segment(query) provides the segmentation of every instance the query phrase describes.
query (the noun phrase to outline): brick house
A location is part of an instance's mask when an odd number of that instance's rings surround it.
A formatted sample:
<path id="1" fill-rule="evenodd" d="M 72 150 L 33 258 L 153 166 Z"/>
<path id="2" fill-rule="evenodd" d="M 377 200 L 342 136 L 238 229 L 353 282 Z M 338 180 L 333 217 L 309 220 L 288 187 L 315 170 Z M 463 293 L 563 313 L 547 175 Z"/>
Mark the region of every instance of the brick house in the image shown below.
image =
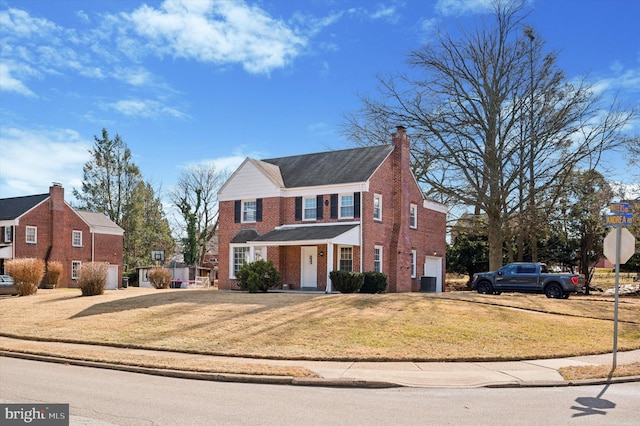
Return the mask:
<path id="1" fill-rule="evenodd" d="M 420 291 L 420 276 L 435 277 L 436 291 L 441 291 L 445 273 L 446 233 L 446 206 L 426 200 L 410 169 L 410 140 L 403 127 L 398 127 L 390 144 L 262 160 L 247 158 L 222 186 L 218 194 L 219 208 L 219 268 L 218 285 L 220 289 L 238 289 L 234 274 L 242 264 L 262 258 L 272 260 L 282 275 L 282 283 L 292 289 L 311 289 L 332 292 L 329 274 L 332 270 L 379 271 L 388 275 L 388 292 Z"/>
<path id="2" fill-rule="evenodd" d="M 61 185 L 53 183 L 48 194 L 44 194 L 0 199 L 0 272 L 4 273 L 5 259 L 34 257 L 49 261 L 60 261 L 63 266 L 63 273 L 59 283 L 59 287 L 76 287 L 77 269 L 84 263 L 93 261 L 110 263 L 107 288 L 117 288 L 122 278 L 123 240 L 124 231 L 103 214 L 74 210 L 64 200 L 64 189 Z"/>

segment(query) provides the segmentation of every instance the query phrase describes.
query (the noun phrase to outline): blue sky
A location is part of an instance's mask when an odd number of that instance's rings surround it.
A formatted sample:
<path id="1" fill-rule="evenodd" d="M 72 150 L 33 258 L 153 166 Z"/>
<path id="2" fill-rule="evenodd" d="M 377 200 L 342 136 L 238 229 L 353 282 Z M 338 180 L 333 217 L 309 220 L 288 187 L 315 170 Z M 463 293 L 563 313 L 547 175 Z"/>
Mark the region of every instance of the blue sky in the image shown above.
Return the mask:
<path id="1" fill-rule="evenodd" d="M 108 0 L 0 0 L 0 198 L 47 192 L 51 182 L 62 182 L 70 201 L 72 188 L 80 188 L 83 168 L 95 136 L 105 127 L 112 136 L 119 134 L 131 150 L 144 178 L 167 192 L 188 165 L 212 161 L 221 169 L 236 167 L 245 157 L 266 158 L 353 147 L 340 133 L 344 114 L 359 109 L 358 94 L 376 94 L 376 75 L 405 71 L 407 54 L 432 38 L 435 27 L 445 25 L 452 31 L 469 25 L 486 11 L 487 0 L 378 1 L 306 0 L 211 1 L 205 0 L 128 1 Z M 532 0 L 528 21 L 547 42 L 547 48 L 559 51 L 559 63 L 570 80 L 586 75 L 606 97 L 617 92 L 626 105 L 640 104 L 640 0 Z M 606 157 L 614 178 L 629 184 L 637 183 L 618 152 Z M 627 128 L 632 135 L 640 133 L 640 122 L 636 121 Z"/>

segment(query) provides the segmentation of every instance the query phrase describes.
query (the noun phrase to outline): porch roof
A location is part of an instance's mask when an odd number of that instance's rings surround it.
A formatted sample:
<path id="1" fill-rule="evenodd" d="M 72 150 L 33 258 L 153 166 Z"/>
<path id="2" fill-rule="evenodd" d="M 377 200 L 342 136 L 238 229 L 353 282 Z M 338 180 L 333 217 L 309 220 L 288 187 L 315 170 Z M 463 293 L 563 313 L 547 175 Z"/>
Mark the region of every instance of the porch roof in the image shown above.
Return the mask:
<path id="1" fill-rule="evenodd" d="M 261 236 L 258 236 L 246 242 L 254 245 L 286 245 L 320 243 L 329 243 L 340 244 L 359 245 L 359 234 L 358 230 L 359 224 L 351 224 L 331 225 L 320 225 L 300 226 L 282 227 L 269 232 Z"/>

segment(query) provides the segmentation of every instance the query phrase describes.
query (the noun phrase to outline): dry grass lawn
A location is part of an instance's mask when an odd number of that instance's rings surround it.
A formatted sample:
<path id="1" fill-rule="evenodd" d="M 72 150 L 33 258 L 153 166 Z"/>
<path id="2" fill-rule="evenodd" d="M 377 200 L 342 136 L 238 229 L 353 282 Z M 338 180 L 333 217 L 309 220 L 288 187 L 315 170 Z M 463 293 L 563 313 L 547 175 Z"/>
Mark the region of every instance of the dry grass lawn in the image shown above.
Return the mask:
<path id="1" fill-rule="evenodd" d="M 598 297 L 573 297 L 568 300 L 548 299 L 542 295 L 504 294 L 500 296 L 479 295 L 471 292 L 367 295 L 363 294 L 339 295 L 280 293 L 253 294 L 212 290 L 151 289 L 129 288 L 92 297 L 82 297 L 77 289 L 39 290 L 36 295 L 25 297 L 0 298 L 1 335 L 36 340 L 48 340 L 176 351 L 201 354 L 284 359 L 340 360 L 400 360 L 433 361 L 508 360 L 572 356 L 609 352 L 612 347 L 613 299 Z M 622 298 L 620 302 L 618 346 L 619 351 L 640 349 L 640 298 Z M 246 372 L 246 368 L 261 369 L 262 374 L 306 376 L 306 371 L 287 372 L 272 366 L 249 367 L 235 363 L 230 366 L 192 367 L 199 371 Z M 0 349 L 38 353 L 36 348 L 7 348 L 0 345 Z M 96 354 L 81 354 L 78 358 L 95 359 Z"/>

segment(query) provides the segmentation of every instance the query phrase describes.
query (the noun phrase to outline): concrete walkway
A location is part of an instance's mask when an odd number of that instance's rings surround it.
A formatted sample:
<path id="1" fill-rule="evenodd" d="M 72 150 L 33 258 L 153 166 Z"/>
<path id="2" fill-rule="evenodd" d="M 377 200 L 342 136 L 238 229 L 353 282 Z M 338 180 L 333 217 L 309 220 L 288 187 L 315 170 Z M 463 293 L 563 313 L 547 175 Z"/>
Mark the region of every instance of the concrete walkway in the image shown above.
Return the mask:
<path id="1" fill-rule="evenodd" d="M 63 347 L 71 349 L 97 349 L 103 354 L 114 353 L 125 354 L 133 360 L 138 356 L 144 355 L 170 359 L 200 358 L 215 362 L 303 367 L 317 374 L 321 378 L 297 378 L 281 376 L 264 376 L 233 374 L 191 372 L 187 371 L 158 369 L 87 361 L 79 361 L 44 355 L 35 355 L 4 351 L 0 351 L 0 356 L 7 356 L 46 361 L 115 369 L 148 374 L 209 380 L 317 386 L 366 387 L 392 387 L 396 386 L 444 388 L 506 387 L 557 386 L 640 381 L 640 376 L 598 379 L 570 382 L 564 380 L 558 371 L 561 367 L 574 366 L 612 365 L 613 358 L 612 354 L 573 357 L 555 359 L 496 362 L 357 362 L 278 360 L 214 356 L 89 345 L 80 345 L 56 342 L 38 342 L 45 350 L 39 352 L 46 354 L 46 348 Z M 640 350 L 617 353 L 617 366 L 640 362 Z M 0 342 L 16 342 L 20 340 L 0 336 Z"/>

